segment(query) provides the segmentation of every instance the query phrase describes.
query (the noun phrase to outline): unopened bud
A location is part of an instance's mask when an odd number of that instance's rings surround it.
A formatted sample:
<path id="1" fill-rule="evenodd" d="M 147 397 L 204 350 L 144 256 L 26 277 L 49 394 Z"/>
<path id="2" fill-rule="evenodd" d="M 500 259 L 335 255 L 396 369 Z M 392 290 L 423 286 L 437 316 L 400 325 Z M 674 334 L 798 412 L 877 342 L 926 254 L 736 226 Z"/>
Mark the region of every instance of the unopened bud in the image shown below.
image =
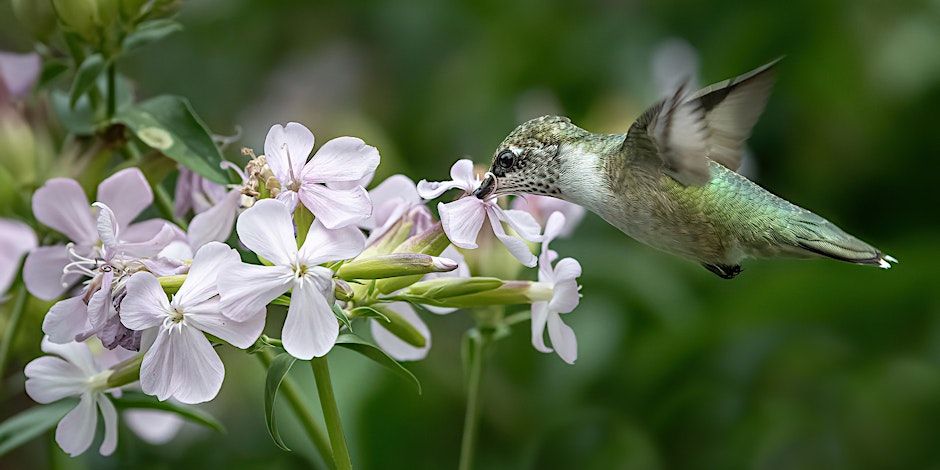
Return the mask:
<path id="1" fill-rule="evenodd" d="M 427 343 L 427 338 L 410 323 L 392 309 L 380 304 L 370 306 L 388 318 L 389 322 L 385 322 L 382 318 L 375 318 L 374 320 L 391 333 L 403 341 L 414 347 L 423 348 Z"/>
<path id="2" fill-rule="evenodd" d="M 337 276 L 346 279 L 380 279 L 415 275 L 422 276 L 428 273 L 454 271 L 457 267 L 457 263 L 448 259 L 424 254 L 410 253 L 395 253 L 397 254 L 382 255 L 369 258 L 357 259 L 342 265 L 337 272 Z"/>
<path id="3" fill-rule="evenodd" d="M 343 301 L 347 301 L 351 300 L 354 296 L 354 291 L 350 285 L 345 281 L 341 279 L 334 279 L 334 295 L 336 300 Z"/>
<path id="4" fill-rule="evenodd" d="M 55 11 L 61 23 L 68 29 L 78 34 L 87 40 L 91 41 L 95 39 L 97 35 L 97 27 L 98 15 L 97 6 L 95 0 L 52 0 Z"/>
<path id="5" fill-rule="evenodd" d="M 365 249 L 357 258 L 364 258 L 373 257 L 379 255 L 389 254 L 410 235 L 413 225 L 410 220 L 402 217 L 385 232 L 369 244 Z"/>
<path id="6" fill-rule="evenodd" d="M 411 237 L 400 244 L 394 251 L 394 253 L 421 253 L 434 256 L 438 256 L 450 245 L 450 241 L 444 232 L 441 223 L 439 222 L 426 230 Z M 387 294 L 399 290 L 421 280 L 421 275 L 404 276 L 377 281 L 376 287 L 379 292 Z"/>
<path id="7" fill-rule="evenodd" d="M 12 0 L 12 6 L 14 15 L 32 36 L 41 41 L 45 41 L 51 35 L 55 28 L 56 16 L 51 3 L 46 0 Z"/>
<path id="8" fill-rule="evenodd" d="M 436 299 L 423 297 L 413 298 L 406 295 L 400 296 L 405 300 L 409 300 L 433 306 L 455 308 L 468 308 L 497 305 L 529 304 L 535 301 L 545 301 L 551 299 L 552 287 L 548 284 L 526 281 L 503 281 L 502 285 L 495 289 L 441 299 Z"/>
<path id="9" fill-rule="evenodd" d="M 454 278 L 442 278 L 444 277 L 418 282 L 406 288 L 403 293 L 407 295 L 439 300 L 452 297 L 463 296 L 496 289 L 502 286 L 504 282 L 498 278 L 482 277 Z"/>
<path id="10" fill-rule="evenodd" d="M 183 283 L 186 279 L 187 275 L 184 274 L 180 275 L 163 276 L 158 278 L 161 287 L 166 293 L 171 294 L 178 292 Z"/>

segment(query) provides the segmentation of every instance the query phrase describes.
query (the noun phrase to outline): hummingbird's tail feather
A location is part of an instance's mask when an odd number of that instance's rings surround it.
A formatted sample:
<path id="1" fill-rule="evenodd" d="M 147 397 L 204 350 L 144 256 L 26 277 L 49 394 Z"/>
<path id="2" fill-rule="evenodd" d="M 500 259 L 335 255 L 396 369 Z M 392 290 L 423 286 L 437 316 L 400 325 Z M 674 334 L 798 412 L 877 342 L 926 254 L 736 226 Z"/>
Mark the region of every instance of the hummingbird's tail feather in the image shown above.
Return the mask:
<path id="1" fill-rule="evenodd" d="M 793 245 L 804 251 L 817 255 L 855 264 L 871 265 L 886 269 L 890 268 L 897 260 L 891 256 L 847 233 L 834 224 L 813 213 L 803 210 L 798 216 L 790 219 L 789 230 L 793 236 Z"/>

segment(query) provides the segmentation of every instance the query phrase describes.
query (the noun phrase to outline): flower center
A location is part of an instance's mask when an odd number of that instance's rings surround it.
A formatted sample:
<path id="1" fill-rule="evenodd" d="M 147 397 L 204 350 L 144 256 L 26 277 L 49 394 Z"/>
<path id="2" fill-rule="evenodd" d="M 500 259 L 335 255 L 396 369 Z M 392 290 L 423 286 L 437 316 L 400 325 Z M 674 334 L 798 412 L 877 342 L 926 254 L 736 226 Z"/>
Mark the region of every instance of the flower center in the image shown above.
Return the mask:
<path id="1" fill-rule="evenodd" d="M 299 279 L 302 278 L 308 274 L 309 270 L 308 266 L 302 263 L 298 263 L 293 266 L 294 273 L 295 277 Z"/>

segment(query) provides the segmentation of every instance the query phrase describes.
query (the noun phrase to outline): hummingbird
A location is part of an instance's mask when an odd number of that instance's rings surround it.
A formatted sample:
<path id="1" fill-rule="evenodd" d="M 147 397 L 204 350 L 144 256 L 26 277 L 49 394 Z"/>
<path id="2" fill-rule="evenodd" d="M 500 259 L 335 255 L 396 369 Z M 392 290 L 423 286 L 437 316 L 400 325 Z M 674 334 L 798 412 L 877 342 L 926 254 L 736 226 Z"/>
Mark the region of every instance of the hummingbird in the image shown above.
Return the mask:
<path id="1" fill-rule="evenodd" d="M 512 131 L 496 149 L 489 171 L 473 194 L 478 198 L 532 194 L 551 196 L 583 206 L 634 239 L 661 250 L 697 262 L 721 278 L 732 279 L 742 272 L 741 263 L 746 258 L 796 257 L 803 258 L 823 257 L 851 263 L 889 268 L 898 260 L 853 236 L 827 220 L 772 193 L 738 173 L 745 143 L 767 102 L 774 83 L 778 59 L 752 71 L 693 92 L 686 81 L 638 117 L 625 134 L 591 133 L 562 116 L 545 116 L 525 122 Z"/>

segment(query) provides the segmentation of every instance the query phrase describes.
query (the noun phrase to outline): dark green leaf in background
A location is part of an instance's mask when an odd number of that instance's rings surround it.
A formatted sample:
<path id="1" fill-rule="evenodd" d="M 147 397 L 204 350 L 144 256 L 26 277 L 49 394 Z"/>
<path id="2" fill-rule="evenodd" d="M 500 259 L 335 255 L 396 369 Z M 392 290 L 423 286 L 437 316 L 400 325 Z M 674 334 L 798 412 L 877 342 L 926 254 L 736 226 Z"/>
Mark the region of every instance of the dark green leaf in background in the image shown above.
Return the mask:
<path id="1" fill-rule="evenodd" d="M 97 53 L 87 56 L 78 69 L 69 94 L 69 104 L 71 108 L 75 108 L 76 104 L 80 98 L 91 89 L 95 84 L 97 79 L 105 69 L 107 63 L 102 55 Z"/>
<path id="2" fill-rule="evenodd" d="M 171 19 L 155 19 L 157 20 L 146 21 L 140 24 L 137 29 L 126 37 L 123 42 L 122 46 L 125 52 L 131 51 L 148 44 L 161 40 L 171 34 L 182 30 L 183 28 L 179 22 Z"/>
<path id="3" fill-rule="evenodd" d="M 415 377 L 413 373 L 389 356 L 379 348 L 356 335 L 351 333 L 339 334 L 336 342 L 336 346 L 342 347 L 356 352 L 368 358 L 389 369 L 405 379 L 412 381 L 415 385 L 419 394 L 422 392 L 420 381 Z"/>
<path id="4" fill-rule="evenodd" d="M 278 389 L 292 366 L 297 359 L 292 356 L 288 353 L 284 352 L 277 355 L 272 361 L 267 373 L 265 388 L 265 419 L 268 431 L 272 439 L 278 447 L 286 451 L 290 451 L 281 438 L 277 429 L 275 409 L 275 401 L 277 397 Z"/>

